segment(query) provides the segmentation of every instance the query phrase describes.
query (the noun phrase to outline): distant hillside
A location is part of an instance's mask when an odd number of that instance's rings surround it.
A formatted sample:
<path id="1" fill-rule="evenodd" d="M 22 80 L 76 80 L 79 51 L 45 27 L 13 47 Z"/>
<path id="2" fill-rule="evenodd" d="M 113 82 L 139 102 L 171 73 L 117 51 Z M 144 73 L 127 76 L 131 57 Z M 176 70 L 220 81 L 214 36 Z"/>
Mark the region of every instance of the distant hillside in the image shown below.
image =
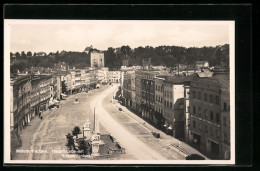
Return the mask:
<path id="1" fill-rule="evenodd" d="M 129 66 L 138 65 L 142 65 L 143 58 L 151 58 L 152 65 L 163 65 L 168 67 L 172 67 L 176 64 L 193 64 L 197 61 L 209 61 L 210 66 L 214 66 L 223 64 L 225 65 L 229 65 L 229 44 L 214 47 L 210 47 L 194 48 L 196 47 L 187 48 L 176 46 L 164 46 L 154 47 L 148 46 L 144 47 L 140 47 L 132 49 L 128 46 L 124 46 L 117 48 L 113 48 L 111 47 L 104 51 L 105 62 L 105 66 L 111 68 L 120 68 L 122 64 L 122 60 L 128 60 Z M 62 51 L 61 53 L 57 52 L 42 56 L 37 56 L 37 53 L 32 54 L 31 52 L 27 52 L 27 56 L 23 51 L 20 55 L 18 51 L 16 54 L 10 53 L 11 63 L 11 73 L 15 72 L 19 69 L 21 71 L 31 67 L 46 67 L 53 68 L 54 63 L 63 62 L 67 63 L 70 67 L 83 68 L 90 65 L 90 53 L 81 52 L 68 52 Z M 90 49 L 90 52 L 97 49 Z"/>
<path id="2" fill-rule="evenodd" d="M 174 66 L 176 64 L 193 64 L 197 61 L 205 61 L 205 60 L 209 62 L 210 66 L 213 66 L 222 64 L 229 65 L 229 45 L 225 43 L 225 45 L 213 47 L 193 48 L 187 48 L 175 46 L 165 46 L 153 47 L 149 46 L 132 49 L 128 46 L 123 46 L 120 48 L 115 49 L 110 47 L 105 53 L 105 63 L 107 67 L 120 67 L 123 59 L 129 59 L 129 65 L 142 65 L 142 58 L 151 58 L 152 65 L 164 65 L 168 67 Z"/>

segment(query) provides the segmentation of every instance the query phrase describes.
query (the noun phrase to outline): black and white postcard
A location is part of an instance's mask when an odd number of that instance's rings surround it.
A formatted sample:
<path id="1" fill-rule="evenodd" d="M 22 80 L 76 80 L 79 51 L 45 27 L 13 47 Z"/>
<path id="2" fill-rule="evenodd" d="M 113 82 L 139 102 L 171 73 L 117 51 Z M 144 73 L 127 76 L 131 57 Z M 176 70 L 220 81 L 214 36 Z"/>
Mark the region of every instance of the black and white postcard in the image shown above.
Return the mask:
<path id="1" fill-rule="evenodd" d="M 4 19 L 4 68 L 5 72 L 4 83 L 5 92 L 4 121 L 4 163 L 11 164 L 133 164 L 235 164 L 235 25 L 235 21 L 213 20 L 87 20 L 54 20 Z"/>

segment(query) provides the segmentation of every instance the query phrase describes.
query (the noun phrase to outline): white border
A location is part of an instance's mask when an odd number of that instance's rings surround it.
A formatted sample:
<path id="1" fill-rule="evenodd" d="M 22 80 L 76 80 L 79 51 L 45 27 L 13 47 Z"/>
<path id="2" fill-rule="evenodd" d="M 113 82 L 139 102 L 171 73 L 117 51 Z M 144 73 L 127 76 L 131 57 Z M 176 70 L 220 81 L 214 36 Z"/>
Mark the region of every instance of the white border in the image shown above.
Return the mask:
<path id="1" fill-rule="evenodd" d="M 4 94 L 5 103 L 4 104 L 4 164 L 187 164 L 220 165 L 235 164 L 235 21 L 196 21 L 192 20 L 180 21 L 173 21 L 175 22 L 179 22 L 182 24 L 205 24 L 203 25 L 212 24 L 228 24 L 229 26 L 230 64 L 230 122 L 230 126 L 231 130 L 230 134 L 231 140 L 230 146 L 231 156 L 231 160 L 205 160 L 201 161 L 183 160 L 80 160 L 82 161 L 76 160 L 10 160 L 10 92 L 9 94 L 10 86 L 10 26 L 14 24 L 77 24 L 82 23 L 82 20 L 4 20 L 4 91 L 7 91 Z M 92 22 L 102 23 L 107 22 L 115 22 L 126 23 L 132 21 L 122 20 L 92 20 Z M 143 22 L 148 20 L 134 20 L 137 21 Z M 153 21 L 149 20 L 151 22 L 160 22 L 158 21 Z M 164 22 L 173 22 L 168 20 Z"/>

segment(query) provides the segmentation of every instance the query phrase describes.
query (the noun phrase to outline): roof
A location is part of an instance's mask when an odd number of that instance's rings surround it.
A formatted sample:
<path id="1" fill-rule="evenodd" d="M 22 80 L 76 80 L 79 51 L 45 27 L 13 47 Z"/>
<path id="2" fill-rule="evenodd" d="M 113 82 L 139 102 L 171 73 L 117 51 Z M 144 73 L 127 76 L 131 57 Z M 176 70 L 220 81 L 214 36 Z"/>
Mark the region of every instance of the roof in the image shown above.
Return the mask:
<path id="1" fill-rule="evenodd" d="M 230 86 L 230 80 L 228 74 L 219 74 L 214 76 L 218 81 L 221 85 L 221 87 L 229 90 Z"/>
<path id="2" fill-rule="evenodd" d="M 187 82 L 192 80 L 197 77 L 199 76 L 196 74 L 191 74 L 193 75 L 183 76 L 166 76 L 165 78 L 165 82 L 176 84 L 179 84 Z"/>
<path id="3" fill-rule="evenodd" d="M 195 80 L 201 82 L 208 84 L 217 84 L 221 86 L 221 87 L 229 90 L 230 80 L 228 75 L 226 74 L 217 74 L 219 75 L 215 75 L 212 77 L 199 77 Z"/>
<path id="4" fill-rule="evenodd" d="M 199 72 L 198 75 L 200 77 L 212 77 L 213 76 L 213 72 L 211 72 L 207 69 L 202 69 L 203 72 Z"/>

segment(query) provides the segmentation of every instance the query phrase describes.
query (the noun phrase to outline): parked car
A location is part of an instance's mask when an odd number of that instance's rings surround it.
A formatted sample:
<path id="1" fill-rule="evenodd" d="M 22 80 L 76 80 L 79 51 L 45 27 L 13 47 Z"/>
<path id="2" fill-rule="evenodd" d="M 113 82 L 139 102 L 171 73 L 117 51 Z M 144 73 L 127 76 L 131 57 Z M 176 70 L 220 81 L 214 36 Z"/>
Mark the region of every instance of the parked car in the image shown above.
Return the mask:
<path id="1" fill-rule="evenodd" d="M 202 156 L 197 154 L 191 154 L 185 158 L 187 159 L 185 160 L 204 160 L 206 159 Z"/>
<path id="2" fill-rule="evenodd" d="M 159 138 L 160 138 L 160 133 L 156 132 L 153 131 L 152 133 L 154 137 Z"/>
<path id="3" fill-rule="evenodd" d="M 122 111 L 122 108 L 119 108 L 119 111 Z"/>

